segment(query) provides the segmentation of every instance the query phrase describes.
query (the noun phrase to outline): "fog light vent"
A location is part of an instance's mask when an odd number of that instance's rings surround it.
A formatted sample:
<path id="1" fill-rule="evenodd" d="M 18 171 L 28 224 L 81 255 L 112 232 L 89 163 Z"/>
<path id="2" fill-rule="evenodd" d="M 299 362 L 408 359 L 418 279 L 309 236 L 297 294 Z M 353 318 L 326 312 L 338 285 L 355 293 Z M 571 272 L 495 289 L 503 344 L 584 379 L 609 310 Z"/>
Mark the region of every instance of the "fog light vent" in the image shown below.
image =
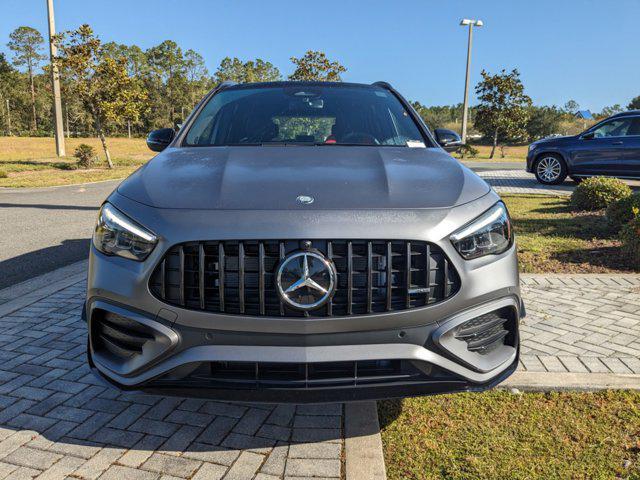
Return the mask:
<path id="1" fill-rule="evenodd" d="M 94 348 L 100 349 L 100 347 L 112 354 L 123 359 L 142 354 L 142 349 L 145 343 L 155 338 L 147 332 L 144 326 L 135 321 L 114 313 L 106 312 L 93 323 L 94 333 L 93 338 Z"/>
<path id="2" fill-rule="evenodd" d="M 467 350 L 481 354 L 486 354 L 505 344 L 505 339 L 509 336 L 509 331 L 507 323 L 511 320 L 508 314 L 503 314 L 502 311 L 495 311 L 475 318 L 458 326 L 455 331 L 454 335 L 456 339 L 462 340 L 467 343 Z"/>

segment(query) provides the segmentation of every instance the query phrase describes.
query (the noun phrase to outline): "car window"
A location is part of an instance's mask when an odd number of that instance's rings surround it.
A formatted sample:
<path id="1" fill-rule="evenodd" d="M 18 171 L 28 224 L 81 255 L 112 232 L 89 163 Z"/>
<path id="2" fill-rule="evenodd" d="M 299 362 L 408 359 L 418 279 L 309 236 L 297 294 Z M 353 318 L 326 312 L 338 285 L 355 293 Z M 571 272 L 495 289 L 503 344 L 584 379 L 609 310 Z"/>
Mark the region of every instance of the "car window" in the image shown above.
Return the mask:
<path id="1" fill-rule="evenodd" d="M 214 95 L 198 116 L 187 133 L 183 144 L 189 146 L 261 145 L 266 144 L 338 145 L 414 146 L 416 141 L 424 145 L 426 141 L 413 119 L 396 96 L 381 87 L 328 85 L 281 85 L 231 87 Z"/>
<path id="2" fill-rule="evenodd" d="M 640 117 L 633 117 L 631 125 L 627 131 L 627 136 L 640 136 Z"/>
<path id="3" fill-rule="evenodd" d="M 631 127 L 632 119 L 630 118 L 621 118 L 619 119 L 614 119 L 610 121 L 606 122 L 593 130 L 594 136 L 595 138 L 618 137 L 622 136 L 626 136 Z"/>

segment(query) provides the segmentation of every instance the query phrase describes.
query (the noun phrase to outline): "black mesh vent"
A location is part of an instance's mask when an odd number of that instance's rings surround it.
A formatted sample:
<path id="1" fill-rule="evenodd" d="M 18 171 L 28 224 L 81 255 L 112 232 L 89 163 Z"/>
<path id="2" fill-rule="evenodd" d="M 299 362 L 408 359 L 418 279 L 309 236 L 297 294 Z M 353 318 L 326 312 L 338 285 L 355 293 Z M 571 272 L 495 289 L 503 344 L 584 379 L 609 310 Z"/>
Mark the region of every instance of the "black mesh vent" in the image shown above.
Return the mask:
<path id="1" fill-rule="evenodd" d="M 269 240 L 265 241 L 213 241 L 184 243 L 171 248 L 153 273 L 150 283 L 152 293 L 165 302 L 185 308 L 219 313 L 291 317 L 312 316 L 317 317 L 354 315 L 411 309 L 434 304 L 453 295 L 458 291 L 460 283 L 457 273 L 440 248 L 427 242 L 351 240 L 313 241 L 311 247 L 333 261 L 337 271 L 337 285 L 335 294 L 330 302 L 311 312 L 304 312 L 289 308 L 281 303 L 275 285 L 275 272 L 281 259 L 292 252 L 300 250 L 301 242 L 297 240 L 284 241 Z"/>
<path id="2" fill-rule="evenodd" d="M 475 318 L 460 325 L 455 332 L 455 337 L 466 342 L 468 350 L 474 352 L 481 354 L 486 354 L 503 345 L 510 345 L 513 343 L 514 327 L 513 315 L 510 309 L 501 309 Z"/>

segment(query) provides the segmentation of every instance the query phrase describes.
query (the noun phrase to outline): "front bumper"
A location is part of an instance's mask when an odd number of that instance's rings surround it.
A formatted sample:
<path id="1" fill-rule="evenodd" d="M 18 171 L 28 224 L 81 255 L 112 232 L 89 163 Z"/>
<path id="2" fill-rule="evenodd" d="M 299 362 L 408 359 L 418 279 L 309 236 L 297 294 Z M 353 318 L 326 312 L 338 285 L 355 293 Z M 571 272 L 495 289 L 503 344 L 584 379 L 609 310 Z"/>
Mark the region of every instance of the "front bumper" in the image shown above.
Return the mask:
<path id="1" fill-rule="evenodd" d="M 530 173 L 534 173 L 533 167 L 533 163 L 536 156 L 536 149 L 529 149 L 527 154 L 526 161 L 526 171 Z"/>
<path id="2" fill-rule="evenodd" d="M 123 390 L 235 400 L 309 402 L 342 401 L 488 389 L 503 380 L 516 368 L 518 360 L 518 322 L 524 313 L 520 295 L 515 245 L 503 254 L 464 262 L 448 241 L 448 233 L 497 201 L 493 193 L 480 200 L 478 209 L 463 206 L 444 212 L 378 212 L 372 222 L 372 216 L 347 216 L 338 212 L 318 212 L 310 222 L 292 222 L 288 212 L 257 218 L 254 212 L 233 212 L 233 222 L 226 218 L 227 213 L 153 211 L 151 230 L 173 232 L 161 240 L 147 261 L 140 263 L 103 255 L 91 248 L 86 310 L 89 332 L 89 362 L 94 372 L 111 385 Z M 237 231 L 255 222 L 285 238 L 332 238 L 327 232 L 340 231 L 347 238 L 410 238 L 439 244 L 454 265 L 461 278 L 461 288 L 453 297 L 430 306 L 401 311 L 337 317 L 257 317 L 196 311 L 169 305 L 152 295 L 148 288 L 150 275 L 170 245 L 206 238 L 252 238 L 251 233 Z M 141 354 L 124 360 L 114 358 L 96 346 L 97 331 L 94 327 L 106 315 L 115 316 L 141 333 Z M 466 323 L 496 311 L 507 318 L 509 334 L 503 345 L 487 354 L 470 351 L 466 342 L 455 336 Z M 120 198 L 120 207 L 134 218 L 136 205 Z M 137 218 L 149 218 L 149 206 L 145 214 Z"/>

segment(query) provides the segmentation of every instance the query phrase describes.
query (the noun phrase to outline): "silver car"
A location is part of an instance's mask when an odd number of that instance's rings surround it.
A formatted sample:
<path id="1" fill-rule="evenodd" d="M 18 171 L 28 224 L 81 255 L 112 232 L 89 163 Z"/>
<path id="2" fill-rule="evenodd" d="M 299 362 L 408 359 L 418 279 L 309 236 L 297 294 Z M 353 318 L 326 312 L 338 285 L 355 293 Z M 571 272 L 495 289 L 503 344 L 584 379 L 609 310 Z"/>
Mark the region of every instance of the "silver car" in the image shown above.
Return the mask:
<path id="1" fill-rule="evenodd" d="M 491 388 L 511 374 L 519 361 L 518 323 L 523 313 L 513 233 L 507 209 L 489 185 L 449 155 L 459 142 L 434 138 L 412 107 L 389 85 L 310 82 L 279 82 L 236 85 L 225 83 L 208 93 L 177 132 L 170 128 L 152 132 L 146 141 L 152 150 L 163 151 L 123 182 L 102 206 L 93 237 L 85 309 L 89 335 L 89 364 L 95 373 L 117 388 L 173 395 L 264 401 L 318 402 L 406 396 Z"/>

